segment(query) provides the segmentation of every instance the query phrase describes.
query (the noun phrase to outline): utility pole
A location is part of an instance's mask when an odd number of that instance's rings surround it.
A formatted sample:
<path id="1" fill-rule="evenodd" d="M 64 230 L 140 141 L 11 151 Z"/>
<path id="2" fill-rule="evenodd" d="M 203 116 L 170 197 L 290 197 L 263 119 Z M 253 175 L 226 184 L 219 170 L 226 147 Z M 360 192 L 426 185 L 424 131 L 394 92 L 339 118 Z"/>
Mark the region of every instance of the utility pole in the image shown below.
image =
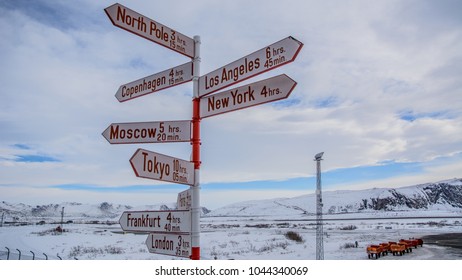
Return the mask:
<path id="1" fill-rule="evenodd" d="M 63 223 L 64 211 L 64 207 L 62 207 L 61 216 L 61 230 L 64 231 L 63 227 Z"/>
<path id="2" fill-rule="evenodd" d="M 200 56 L 200 45 L 201 43 L 200 36 L 195 35 L 194 38 L 195 47 L 194 56 L 193 87 L 193 99 L 192 134 L 191 144 L 192 146 L 192 161 L 194 164 L 195 182 L 193 186 L 191 186 L 192 198 L 192 205 L 191 210 L 192 214 L 191 223 L 191 248 L 192 250 L 190 259 L 195 260 L 200 260 L 200 215 L 201 211 L 200 200 L 200 164 L 201 166 L 200 151 L 201 142 L 200 137 L 200 105 L 199 88 L 200 66 L 201 59 Z"/>
<path id="3" fill-rule="evenodd" d="M 315 160 L 317 164 L 317 176 L 316 199 L 316 254 L 316 260 L 324 260 L 323 236 L 323 224 L 322 209 L 323 205 L 322 201 L 321 180 L 321 162 L 324 151 L 315 155 Z"/>

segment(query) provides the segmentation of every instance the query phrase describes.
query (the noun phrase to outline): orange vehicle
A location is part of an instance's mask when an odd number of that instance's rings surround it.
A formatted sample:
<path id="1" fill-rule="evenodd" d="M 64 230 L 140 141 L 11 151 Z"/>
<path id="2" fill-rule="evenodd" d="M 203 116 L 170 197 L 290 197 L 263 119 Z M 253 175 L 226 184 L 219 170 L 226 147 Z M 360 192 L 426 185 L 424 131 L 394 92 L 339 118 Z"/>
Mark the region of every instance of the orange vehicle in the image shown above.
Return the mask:
<path id="1" fill-rule="evenodd" d="M 412 247 L 413 245 L 414 249 L 415 247 L 416 249 L 419 244 L 418 240 L 414 239 L 408 240 L 401 239 L 400 242 L 404 242 L 411 246 Z"/>
<path id="2" fill-rule="evenodd" d="M 404 250 L 408 253 L 412 252 L 412 242 L 409 242 L 409 240 L 401 240 L 397 243 L 400 245 L 404 245 L 406 250 Z"/>
<path id="3" fill-rule="evenodd" d="M 394 255 L 401 255 L 412 252 L 412 247 L 416 248 L 420 245 L 423 246 L 423 239 L 417 239 L 411 238 L 413 239 L 401 239 L 397 242 L 390 241 L 387 243 L 381 243 L 378 245 L 369 245 L 367 248 L 368 259 L 374 258 L 377 259 L 388 254 L 390 251 Z"/>
<path id="4" fill-rule="evenodd" d="M 367 252 L 369 260 L 370 259 L 375 257 L 375 259 L 378 259 L 381 255 L 383 252 L 383 247 L 379 245 L 370 245 L 367 248 Z"/>
<path id="5" fill-rule="evenodd" d="M 389 252 L 391 252 L 390 249 L 390 244 L 388 243 L 380 243 L 380 247 L 381 245 L 383 250 L 382 253 L 383 257 L 384 255 L 388 255 Z"/>
<path id="6" fill-rule="evenodd" d="M 401 255 L 405 254 L 406 250 L 406 245 L 404 244 L 398 244 L 395 242 L 389 242 L 391 243 L 395 243 L 390 245 L 390 249 L 393 255 Z"/>

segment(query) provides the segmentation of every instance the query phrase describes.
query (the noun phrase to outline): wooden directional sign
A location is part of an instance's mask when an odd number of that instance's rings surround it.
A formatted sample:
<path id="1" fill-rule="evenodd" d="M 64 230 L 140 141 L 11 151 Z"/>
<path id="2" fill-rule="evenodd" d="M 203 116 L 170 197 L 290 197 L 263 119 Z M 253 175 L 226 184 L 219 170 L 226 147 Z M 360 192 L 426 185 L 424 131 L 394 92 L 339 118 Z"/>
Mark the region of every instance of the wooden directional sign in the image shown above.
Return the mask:
<path id="1" fill-rule="evenodd" d="M 200 117 L 203 118 L 212 116 L 249 107 L 287 98 L 295 87 L 297 83 L 285 74 L 281 75 L 236 88 L 211 95 L 200 99 Z"/>
<path id="2" fill-rule="evenodd" d="M 194 40 L 170 28 L 155 21 L 117 3 L 106 8 L 105 11 L 113 24 L 118 27 L 126 30 L 144 38 L 154 42 L 191 58 L 194 58 Z"/>
<path id="3" fill-rule="evenodd" d="M 193 62 L 189 62 L 182 65 L 154 74 L 120 86 L 115 96 L 119 102 L 123 102 L 129 100 L 148 94 L 159 91 L 187 82 L 191 81 L 193 76 Z"/>
<path id="4" fill-rule="evenodd" d="M 147 248 L 150 253 L 154 253 L 173 256 L 189 258 L 191 255 L 191 236 L 183 234 L 166 234 L 150 233 L 146 241 Z"/>
<path id="5" fill-rule="evenodd" d="M 191 230 L 191 211 L 186 211 L 170 210 L 168 211 L 127 211 L 122 214 L 119 220 L 119 224 L 124 231 L 131 232 L 150 232 L 173 233 L 189 233 Z"/>
<path id="6" fill-rule="evenodd" d="M 177 201 L 177 209 L 180 210 L 190 210 L 192 205 L 192 194 L 191 189 L 188 189 L 178 194 Z"/>
<path id="7" fill-rule="evenodd" d="M 164 121 L 160 122 L 143 122 L 121 123 L 112 123 L 102 134 L 110 144 L 115 144 L 151 143 L 187 142 L 189 142 L 191 138 L 191 121 Z"/>
<path id="8" fill-rule="evenodd" d="M 138 149 L 130 160 L 133 169 L 137 177 L 145 178 L 163 181 L 188 185 L 194 185 L 194 164 L 191 162 L 175 158 L 161 154 L 142 149 Z"/>
<path id="9" fill-rule="evenodd" d="M 304 43 L 302 43 L 292 37 L 288 37 L 284 39 L 255 52 L 245 57 L 240 59 L 200 77 L 199 80 L 199 96 L 204 96 L 252 77 L 288 63 L 294 61 Z"/>

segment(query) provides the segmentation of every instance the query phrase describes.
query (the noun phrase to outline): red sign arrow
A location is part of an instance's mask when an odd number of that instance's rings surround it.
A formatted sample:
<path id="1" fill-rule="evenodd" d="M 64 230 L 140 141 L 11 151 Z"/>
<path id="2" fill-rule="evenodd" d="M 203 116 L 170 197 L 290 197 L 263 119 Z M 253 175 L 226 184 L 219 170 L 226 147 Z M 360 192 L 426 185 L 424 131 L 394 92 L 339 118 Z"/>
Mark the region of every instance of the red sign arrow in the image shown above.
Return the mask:
<path id="1" fill-rule="evenodd" d="M 168 48 L 191 58 L 194 58 L 194 40 L 170 28 L 155 21 L 117 3 L 106 8 L 105 11 L 113 24 L 114 25 L 144 38 Z"/>
<path id="2" fill-rule="evenodd" d="M 284 39 L 257 51 L 245 57 L 240 59 L 200 77 L 199 80 L 199 96 L 204 96 L 212 93 L 224 88 L 245 80 L 257 75 L 294 61 L 304 43 L 302 43 L 292 37 L 288 37 Z"/>
<path id="3" fill-rule="evenodd" d="M 119 219 L 119 223 L 123 231 L 134 232 L 155 232 L 178 233 L 189 233 L 191 229 L 191 212 L 189 211 L 168 210 L 168 211 L 124 211 Z"/>
<path id="4" fill-rule="evenodd" d="M 163 121 L 159 122 L 144 122 L 122 123 L 112 123 L 102 134 L 110 144 L 115 144 L 151 143 L 187 142 L 189 142 L 191 138 L 191 121 Z"/>
<path id="5" fill-rule="evenodd" d="M 119 102 L 123 102 L 148 94 L 166 89 L 183 83 L 191 81 L 193 76 L 193 62 L 189 62 L 182 65 L 177 66 L 163 71 L 137 80 L 126 84 L 119 87 L 118 91 L 115 95 Z"/>
<path id="6" fill-rule="evenodd" d="M 188 234 L 168 234 L 150 233 L 146 241 L 146 245 L 150 253 L 154 253 L 159 254 L 173 256 L 188 258 L 191 256 L 191 236 Z"/>
<path id="7" fill-rule="evenodd" d="M 285 74 L 282 74 L 271 78 L 236 88 L 211 95 L 200 99 L 200 117 L 203 118 L 250 107 L 262 104 L 287 98 L 295 87 L 297 83 Z"/>
<path id="8" fill-rule="evenodd" d="M 194 163 L 157 153 L 142 149 L 138 149 L 130 160 L 133 169 L 137 177 L 157 180 L 188 185 L 194 185 Z"/>

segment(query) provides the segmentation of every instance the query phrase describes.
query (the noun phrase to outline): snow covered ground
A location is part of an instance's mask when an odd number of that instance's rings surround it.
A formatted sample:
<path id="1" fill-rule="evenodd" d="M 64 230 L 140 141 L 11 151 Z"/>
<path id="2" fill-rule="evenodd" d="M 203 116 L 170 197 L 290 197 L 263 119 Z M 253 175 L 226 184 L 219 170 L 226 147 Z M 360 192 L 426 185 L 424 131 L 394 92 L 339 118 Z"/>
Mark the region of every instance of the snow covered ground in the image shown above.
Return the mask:
<path id="1" fill-rule="evenodd" d="M 305 217 L 299 216 L 269 217 L 265 216 L 235 217 L 202 217 L 201 222 L 201 259 L 212 260 L 225 260 L 229 259 L 244 260 L 316 260 L 316 223 L 313 216 Z M 147 235 L 141 234 L 123 233 L 118 224 L 64 224 L 65 233 L 55 234 L 51 230 L 57 226 L 52 224 L 19 226 L 5 226 L 0 228 L 0 259 L 5 259 L 5 246 L 15 253 L 18 248 L 23 254 L 22 259 L 31 257 L 30 251 L 34 252 L 37 258 L 44 258 L 43 252 L 51 259 L 56 259 L 59 255 L 62 259 L 97 260 L 123 260 L 127 259 L 138 260 L 168 260 L 179 259 L 175 257 L 148 253 L 146 243 Z M 327 216 L 324 225 L 324 259 L 329 260 L 367 260 L 366 245 L 371 244 L 448 233 L 462 233 L 462 216 L 431 218 L 413 218 L 393 217 L 373 219 L 364 216 L 359 219 L 352 214 Z M 403 256 L 385 256 L 379 260 L 405 259 L 422 260 L 462 260 L 462 250 L 430 244 L 426 244 Z M 299 242 L 289 239 L 285 234 L 290 230 L 303 239 Z M 358 247 L 353 246 L 357 240 Z M 10 258 L 18 257 L 12 254 Z M 333 218 L 342 218 L 334 221 Z"/>

